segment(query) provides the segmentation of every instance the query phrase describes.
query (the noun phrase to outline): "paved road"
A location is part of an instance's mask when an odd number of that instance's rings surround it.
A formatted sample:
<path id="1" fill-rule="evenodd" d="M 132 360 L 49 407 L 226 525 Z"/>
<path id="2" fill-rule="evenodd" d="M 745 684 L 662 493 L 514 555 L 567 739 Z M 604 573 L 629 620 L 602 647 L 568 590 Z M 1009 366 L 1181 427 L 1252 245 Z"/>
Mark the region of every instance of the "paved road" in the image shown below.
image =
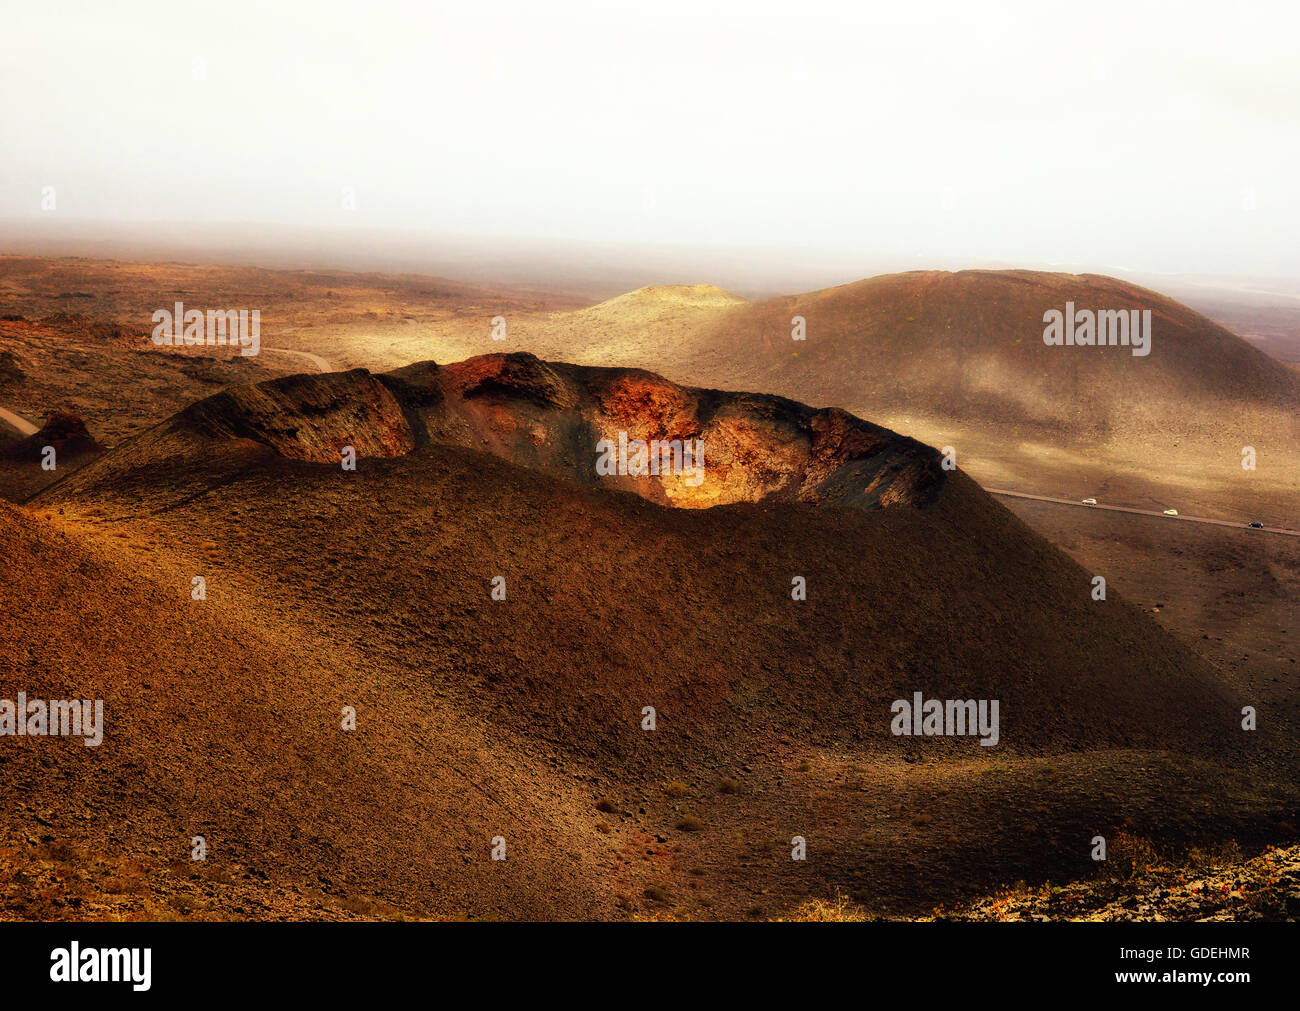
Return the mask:
<path id="1" fill-rule="evenodd" d="M 39 428 L 17 414 L 0 407 L 0 420 L 6 423 L 17 430 L 23 437 L 34 434 L 39 431 Z"/>
<path id="2" fill-rule="evenodd" d="M 1172 521 L 1208 524 L 1250 530 L 1254 532 L 1266 532 L 1292 536 L 1300 536 L 1300 531 L 1278 527 L 1250 528 L 1244 522 L 1221 520 L 1181 515 L 1176 517 L 1164 515 L 1162 511 L 1144 510 L 1135 508 L 1100 504 L 1096 505 L 1086 505 L 1076 500 L 1050 497 L 990 488 L 985 488 L 990 494 L 1072 506 L 1088 509 L 1115 511 L 1155 517 Z"/>

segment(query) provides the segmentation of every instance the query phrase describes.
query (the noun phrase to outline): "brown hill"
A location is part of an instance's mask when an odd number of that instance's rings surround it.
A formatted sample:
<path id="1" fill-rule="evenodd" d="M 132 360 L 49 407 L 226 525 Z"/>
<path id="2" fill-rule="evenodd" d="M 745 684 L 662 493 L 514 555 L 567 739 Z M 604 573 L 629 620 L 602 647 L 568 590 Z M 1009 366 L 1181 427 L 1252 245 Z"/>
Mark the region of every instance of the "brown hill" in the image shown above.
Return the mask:
<path id="1" fill-rule="evenodd" d="M 216 840 L 209 867 L 267 876 L 264 915 L 309 915 L 279 897 L 313 889 L 435 916 L 614 916 L 661 911 L 704 917 L 780 911 L 809 893 L 865 889 L 878 912 L 920 911 L 1011 879 L 1085 873 L 1090 835 L 1120 824 L 1180 844 L 1205 836 L 1268 840 L 1295 811 L 1294 790 L 1251 773 L 1259 744 L 1238 730 L 1240 702 L 1215 685 L 1215 673 L 1122 599 L 1091 600 L 1091 577 L 957 472 L 854 510 L 773 493 L 760 456 L 732 459 L 735 486 L 764 494 L 711 509 L 674 509 L 585 480 L 565 453 L 536 450 L 595 423 L 612 390 L 649 392 L 620 423 L 748 424 L 751 449 L 794 443 L 801 483 L 817 453 L 816 411 L 774 399 L 676 388 L 653 376 L 496 356 L 453 366 L 297 378 L 218 395 L 128 443 L 41 493 L 32 512 L 0 511 L 7 565 L 0 581 L 0 696 L 105 697 L 110 720 L 103 746 L 30 739 L 1 751 L 15 833 L 156 860 L 173 853 L 182 872 L 192 833 Z M 890 704 L 917 691 L 930 698 L 999 699 L 1001 742 L 892 735 Z M 861 493 L 853 452 L 931 473 L 934 452 L 855 419 L 839 419 L 840 431 L 868 441 L 839 457 Z M 367 449 L 354 472 L 315 459 L 342 438 Z M 505 868 L 487 857 L 497 833 L 511 846 Z M 810 862 L 788 859 L 794 834 L 809 839 Z M 339 730 L 341 706 L 357 706 L 358 730 Z M 189 599 L 193 576 L 206 578 L 207 600 Z M 808 600 L 791 599 L 793 576 L 807 579 Z M 506 599 L 491 598 L 493 577 L 505 577 Z M 645 706 L 655 707 L 657 729 L 642 730 Z"/>
<path id="2" fill-rule="evenodd" d="M 1218 438 L 1220 420 L 1210 412 L 1223 410 L 1294 408 L 1300 404 L 1300 385 L 1284 366 L 1207 318 L 1155 292 L 1110 277 L 1018 271 L 960 271 L 888 275 L 801 296 L 763 301 L 732 309 L 703 335 L 703 340 L 744 345 L 750 368 L 737 361 L 738 380 L 772 389 L 772 379 L 819 402 L 894 410 L 923 409 L 959 420 L 1051 427 L 1066 442 L 1149 437 L 1157 423 L 1173 434 Z M 1064 309 L 1068 301 L 1079 311 L 1151 309 L 1151 353 L 1139 357 L 1126 347 L 1058 347 L 1044 344 L 1045 312 Z M 804 316 L 809 336 L 803 343 L 791 340 L 791 317 Z"/>

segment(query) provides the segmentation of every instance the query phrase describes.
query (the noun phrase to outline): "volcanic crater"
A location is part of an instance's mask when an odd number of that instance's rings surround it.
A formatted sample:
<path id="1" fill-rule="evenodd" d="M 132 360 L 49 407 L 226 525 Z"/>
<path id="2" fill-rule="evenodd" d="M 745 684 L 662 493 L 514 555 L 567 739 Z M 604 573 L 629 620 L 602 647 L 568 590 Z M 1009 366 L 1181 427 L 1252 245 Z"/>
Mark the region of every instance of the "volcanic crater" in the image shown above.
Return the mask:
<path id="1" fill-rule="evenodd" d="M 782 501 L 872 509 L 901 504 L 924 506 L 934 502 L 946 477 L 936 450 L 834 408 L 817 409 L 776 396 L 685 387 L 640 369 L 590 367 L 543 361 L 530 353 L 488 354 L 445 366 L 426 361 L 379 376 L 364 369 L 321 375 L 299 375 L 233 388 L 197 403 L 161 427 L 170 436 L 183 428 L 190 436 L 245 439 L 264 444 L 283 457 L 337 465 L 348 446 L 361 458 L 394 458 L 426 444 L 458 446 L 489 452 L 509 462 L 590 485 L 632 492 L 664 506 L 698 508 L 743 502 Z M 647 461 L 623 474 L 599 472 L 602 445 L 670 444 L 678 453 Z M 681 468 L 681 445 L 697 447 L 699 472 Z"/>

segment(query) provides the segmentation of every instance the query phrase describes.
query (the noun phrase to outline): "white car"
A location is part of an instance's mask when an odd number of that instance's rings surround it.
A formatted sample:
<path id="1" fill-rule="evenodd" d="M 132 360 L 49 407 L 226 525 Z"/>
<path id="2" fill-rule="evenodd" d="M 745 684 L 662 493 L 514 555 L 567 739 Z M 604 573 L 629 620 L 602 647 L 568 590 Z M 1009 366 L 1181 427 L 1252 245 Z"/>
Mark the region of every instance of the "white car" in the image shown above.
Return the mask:
<path id="1" fill-rule="evenodd" d="M 1176 509 L 1166 509 L 1163 514 L 1167 516 L 1178 516 L 1179 514 Z"/>
<path id="2" fill-rule="evenodd" d="M 1082 500 L 1082 504 L 1092 506 L 1098 505 L 1096 498 L 1089 497 Z"/>

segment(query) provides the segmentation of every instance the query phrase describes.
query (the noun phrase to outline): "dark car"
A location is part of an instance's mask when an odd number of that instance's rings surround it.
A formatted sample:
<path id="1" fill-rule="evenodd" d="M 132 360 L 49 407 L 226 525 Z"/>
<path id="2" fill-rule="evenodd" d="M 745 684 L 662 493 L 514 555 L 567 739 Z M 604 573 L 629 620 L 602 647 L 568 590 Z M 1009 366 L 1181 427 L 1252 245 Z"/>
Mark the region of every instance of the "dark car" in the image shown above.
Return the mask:
<path id="1" fill-rule="evenodd" d="M 1249 527 L 1254 528 L 1258 528 L 1262 529 L 1264 525 L 1263 522 L 1253 521 L 1248 524 Z"/>

